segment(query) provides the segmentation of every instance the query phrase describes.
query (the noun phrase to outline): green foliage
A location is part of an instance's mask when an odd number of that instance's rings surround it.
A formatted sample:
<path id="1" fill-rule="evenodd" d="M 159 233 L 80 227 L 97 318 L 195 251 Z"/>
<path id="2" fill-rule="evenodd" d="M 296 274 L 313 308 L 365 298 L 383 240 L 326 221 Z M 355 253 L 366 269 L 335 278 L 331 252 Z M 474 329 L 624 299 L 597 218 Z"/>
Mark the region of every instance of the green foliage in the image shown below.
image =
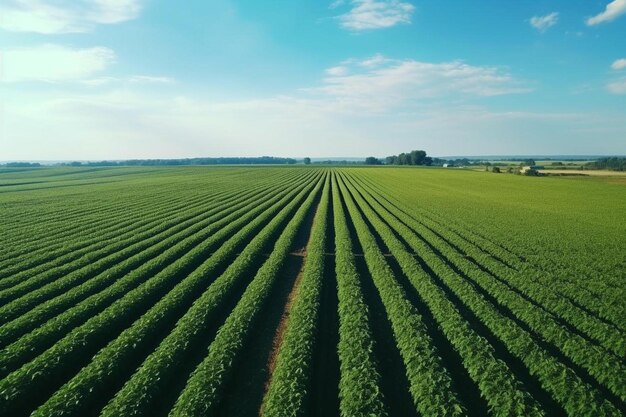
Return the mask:
<path id="1" fill-rule="evenodd" d="M 105 408 L 104 414 L 120 415 L 116 407 L 123 406 L 125 415 L 141 415 L 148 413 L 150 401 L 154 401 L 162 391 L 166 382 L 165 375 L 177 371 L 176 363 L 191 346 L 190 340 L 197 341 L 197 337 L 227 296 L 244 277 L 249 265 L 259 257 L 263 248 L 275 233 L 275 229 L 286 219 L 311 188 L 301 186 L 283 198 L 260 216 L 248 223 L 197 269 L 190 274 L 113 342 L 99 352 L 88 365 L 67 384 L 53 395 L 34 415 L 45 416 L 54 410 L 63 409 L 65 414 L 72 414 L 87 409 L 97 398 L 98 389 L 103 387 L 123 369 L 122 364 L 131 363 L 142 345 L 150 342 L 151 338 L 175 319 L 177 311 L 186 311 L 185 315 L 176 323 L 176 327 L 161 344 L 155 353 L 149 356 L 137 373 L 131 378 L 109 407 Z M 220 265 L 232 258 L 231 254 L 239 249 L 250 236 L 254 237 L 237 258 L 220 277 L 216 279 L 192 306 L 197 294 L 206 288 L 207 280 Z M 254 236 L 260 227 L 270 218 L 270 222 Z M 206 252 L 206 247 L 198 247 L 199 254 Z M 145 391 L 145 384 L 150 384 L 152 389 Z M 135 349 L 127 349 L 131 344 Z M 162 379 L 153 375 L 161 375 Z"/>
<path id="2" fill-rule="evenodd" d="M 380 375 L 373 352 L 374 346 L 372 331 L 369 323 L 368 310 L 361 287 L 360 278 L 355 265 L 354 246 L 351 241 L 347 221 L 335 175 L 333 175 L 332 195 L 335 237 L 336 271 L 338 291 L 340 330 L 338 351 L 341 373 L 339 385 L 340 393 L 340 411 L 342 417 L 364 417 L 388 415 L 380 387 Z"/>
<path id="3" fill-rule="evenodd" d="M 402 153 L 396 156 L 390 156 L 386 158 L 386 165 L 431 165 L 433 161 L 431 157 L 428 157 L 425 151 L 421 150 L 414 150 L 409 153 Z"/>
<path id="4" fill-rule="evenodd" d="M 259 270 L 239 301 L 237 305 L 218 332 L 205 358 L 192 374 L 189 379 L 185 388 L 176 402 L 170 414 L 174 417 L 179 416 L 200 415 L 214 413 L 223 395 L 224 386 L 232 371 L 233 364 L 240 355 L 244 354 L 243 348 L 251 329 L 265 304 L 282 266 L 292 246 L 295 236 L 323 183 L 321 180 L 316 187 L 310 194 L 287 225 L 276 242 L 274 249 L 267 260 Z"/>
<path id="5" fill-rule="evenodd" d="M 375 157 L 367 157 L 365 160 L 365 165 L 382 165 L 382 161 Z"/>
<path id="6" fill-rule="evenodd" d="M 595 169 L 606 169 L 614 171 L 626 171 L 626 157 L 608 157 L 606 158 L 601 158 L 588 164 L 590 168 Z"/>
<path id="7" fill-rule="evenodd" d="M 397 217 L 398 221 L 375 201 L 381 196 L 369 195 L 368 201 L 373 201 L 379 212 L 398 232 L 446 284 L 510 349 L 521 360 L 538 376 L 543 386 L 572 414 L 598 413 L 598 415 L 617 415 L 618 411 L 609 403 L 603 400 L 600 393 L 577 377 L 573 372 L 535 344 L 531 336 L 517 327 L 473 290 L 466 278 L 472 279 L 479 286 L 486 289 L 501 305 L 505 305 L 543 337 L 550 339 L 576 362 L 601 379 L 605 379 L 605 385 L 622 399 L 625 393 L 619 388 L 624 382 L 625 373 L 622 365 L 612 356 L 597 351 L 580 337 L 559 326 L 555 320 L 541 310 L 529 305 L 521 306 L 529 301 L 510 291 L 507 286 L 487 275 L 446 243 L 454 238 L 446 235 L 444 240 L 425 227 L 418 221 L 393 204 L 386 204 Z M 534 292 L 528 294 L 545 305 L 555 305 L 560 301 L 560 312 L 569 307 L 572 314 L 567 318 L 587 329 L 593 324 L 574 306 L 559 298 L 547 294 L 544 288 L 537 286 Z M 531 287 L 524 276 L 515 277 L 515 270 L 499 266 L 498 275 L 524 289 Z M 512 404 L 509 399 L 498 400 L 498 395 L 505 392 L 501 381 L 497 392 L 484 395 L 493 402 L 492 408 L 500 409 L 503 404 Z M 484 261 L 490 259 L 457 238 L 454 245 Z M 411 258 L 405 255 L 405 261 L 398 254 L 398 259 L 409 279 L 413 274 L 410 268 Z M 425 287 L 428 279 L 424 276 L 412 280 L 417 287 Z M 611 330 L 596 320 L 597 332 Z M 444 255 L 455 268 L 451 269 L 442 262 Z M 609 343 L 623 347 L 618 336 Z M 427 238 L 428 245 L 416 238 L 416 233 Z M 600 355 L 611 364 L 600 363 L 601 358 L 593 359 L 594 355 Z M 460 318 L 452 329 L 458 329 L 464 325 Z M 468 352 L 462 356 L 469 361 L 472 355 Z M 475 355 L 479 350 L 477 344 L 471 351 Z M 486 380 L 496 380 L 496 374 L 489 376 Z M 439 307 L 445 304 L 444 300 L 436 302 Z M 490 268 L 497 263 L 487 261 Z M 471 375 L 473 366 L 467 364 Z M 425 300 L 429 303 L 429 295 L 424 295 Z M 450 335 L 450 339 L 454 344 L 454 336 Z M 484 358 L 478 363 L 486 363 Z M 442 323 L 445 332 L 447 326 Z M 432 312 L 437 315 L 437 308 Z M 489 386 L 481 383 L 481 387 Z"/>
<path id="8" fill-rule="evenodd" d="M 337 308 L 339 378 L 327 382 L 338 390 L 341 417 L 385 416 L 397 408 L 382 381 L 390 377 L 370 321 L 373 313 L 388 321 L 409 386 L 409 394 L 419 415 L 516 415 L 620 416 L 626 412 L 626 316 L 624 274 L 626 192 L 620 179 L 543 177 L 536 179 L 463 170 L 265 167 L 68 167 L 46 168 L 26 166 L 0 169 L 0 226 L 3 238 L 0 263 L 0 415 L 22 416 L 143 415 L 201 416 L 218 414 L 228 405 L 230 389 L 241 382 L 244 360 L 254 350 L 252 334 L 263 327 L 286 261 L 308 214 L 315 214 L 304 261 L 303 274 L 288 316 L 275 367 L 267 380 L 261 416 L 306 416 L 312 413 L 315 370 L 324 308 Z M 321 304 L 321 291 L 326 288 L 329 256 L 334 256 L 338 305 Z M 365 289 L 377 291 L 383 308 L 368 312 Z M 356 268 L 356 257 L 363 256 L 366 275 Z M 481 411 L 467 393 L 480 395 Z M 411 154 L 401 154 L 404 163 L 411 164 Z M 494 163 L 489 171 L 501 171 Z"/>
<path id="9" fill-rule="evenodd" d="M 370 232 L 351 195 L 355 190 L 348 192 L 342 180 L 339 184 L 347 208 L 364 252 L 365 260 L 375 285 L 379 293 L 392 326 L 395 339 L 405 364 L 411 392 L 416 407 L 421 414 L 435 416 L 439 415 L 448 416 L 464 415 L 464 409 L 451 385 L 452 381 L 433 345 L 423 320 L 406 297 L 401 287 L 394 278 L 393 273 Z M 368 210 L 362 205 L 361 209 Z"/>
<path id="10" fill-rule="evenodd" d="M 309 392 L 309 387 L 312 370 L 313 354 L 316 346 L 316 337 L 318 333 L 320 297 L 324 275 L 324 264 L 326 241 L 326 230 L 328 213 L 330 186 L 330 176 L 328 175 L 316 213 L 309 241 L 304 269 L 296 300 L 289 314 L 288 325 L 284 335 L 263 407 L 263 416 L 292 417 L 301 416 L 306 414 L 305 406 Z"/>

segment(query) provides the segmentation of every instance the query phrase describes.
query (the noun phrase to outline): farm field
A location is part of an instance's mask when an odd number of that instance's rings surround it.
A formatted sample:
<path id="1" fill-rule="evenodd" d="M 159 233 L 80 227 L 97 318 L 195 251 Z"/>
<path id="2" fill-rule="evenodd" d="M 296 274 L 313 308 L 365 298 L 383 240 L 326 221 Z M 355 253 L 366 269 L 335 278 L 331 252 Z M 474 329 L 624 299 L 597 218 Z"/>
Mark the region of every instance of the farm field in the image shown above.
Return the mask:
<path id="1" fill-rule="evenodd" d="M 411 168 L 241 167 L 33 168 L 0 168 L 0 416 L 330 416 L 621 416 L 626 414 L 626 184 L 601 177 L 528 177 L 462 170 Z"/>
<path id="2" fill-rule="evenodd" d="M 563 174 L 567 174 L 569 175 L 574 174 L 592 176 L 607 176 L 622 177 L 626 177 L 626 172 L 621 171 L 599 170 L 590 170 L 568 169 L 540 169 L 539 172 L 542 173 Z"/>

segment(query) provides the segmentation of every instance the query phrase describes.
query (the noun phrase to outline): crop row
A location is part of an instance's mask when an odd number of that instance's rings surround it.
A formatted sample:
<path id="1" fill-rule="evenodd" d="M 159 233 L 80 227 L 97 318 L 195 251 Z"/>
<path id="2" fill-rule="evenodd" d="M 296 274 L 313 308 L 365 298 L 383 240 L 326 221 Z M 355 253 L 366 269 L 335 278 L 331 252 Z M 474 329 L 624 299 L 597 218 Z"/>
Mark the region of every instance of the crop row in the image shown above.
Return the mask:
<path id="1" fill-rule="evenodd" d="M 428 211 L 421 207 L 412 206 L 404 211 L 418 221 L 434 231 L 444 231 L 447 238 L 460 239 L 485 253 L 482 257 L 487 256 L 494 260 L 517 270 L 526 276 L 537 279 L 545 285 L 552 287 L 555 293 L 561 295 L 571 301 L 575 300 L 579 305 L 588 307 L 592 311 L 622 330 L 626 329 L 622 323 L 626 312 L 623 300 L 623 292 L 615 291 L 615 286 L 608 292 L 601 278 L 590 280 L 586 279 L 583 283 L 572 278 L 568 278 L 571 273 L 551 274 L 544 269 L 533 267 L 528 260 L 514 253 L 500 243 L 496 243 L 482 236 L 475 227 L 470 228 L 464 225 L 459 225 L 454 218 L 444 217 Z M 406 191 L 393 188 L 393 194 L 366 175 L 360 175 L 359 180 L 364 181 L 384 194 L 387 201 L 402 199 Z M 590 286 L 603 285 L 605 289 L 598 293 L 590 292 Z M 555 281 L 560 285 L 554 285 Z M 556 257 L 552 255 L 551 259 Z"/>
<path id="2" fill-rule="evenodd" d="M 301 416 L 306 413 L 307 396 L 310 392 L 313 357 L 319 332 L 320 300 L 324 276 L 325 256 L 330 188 L 330 175 L 328 175 L 315 216 L 307 248 L 303 274 L 297 292 L 297 297 L 289 313 L 288 322 L 271 377 L 263 408 L 263 415 L 276 417 Z"/>
<path id="3" fill-rule="evenodd" d="M 3 354 L 0 368 L 5 372 L 12 367 L 7 364 L 18 365 L 31 358 L 56 340 L 51 336 L 63 334 L 63 329 L 70 329 L 104 308 L 120 297 L 141 284 L 148 278 L 177 262 L 181 266 L 179 273 L 190 270 L 193 266 L 180 263 L 180 259 L 199 244 L 203 252 L 197 252 L 200 254 L 208 252 L 237 231 L 246 221 L 254 218 L 286 195 L 288 190 L 275 194 L 269 193 L 266 200 L 236 210 L 221 219 L 213 218 L 214 223 L 203 225 L 199 232 L 184 239 L 155 258 L 145 257 L 141 267 L 133 271 L 102 292 L 91 296 L 79 303 L 72 305 L 72 301 L 77 301 L 76 297 L 84 296 L 84 292 L 89 293 L 98 282 L 98 276 L 81 286 L 74 288 L 65 295 L 49 302 L 50 307 L 56 307 L 59 302 L 61 309 L 68 306 L 69 309 L 36 329 L 6 349 Z M 6 327 L 8 337 L 15 322 L 16 331 L 28 325 L 32 318 L 28 313 Z M 101 278 L 108 279 L 108 275 L 104 274 Z"/>
<path id="4" fill-rule="evenodd" d="M 166 302 L 178 301 L 187 306 L 192 302 L 199 289 L 211 284 L 207 278 L 211 276 L 231 259 L 245 242 L 254 236 L 260 227 L 279 212 L 280 208 L 295 197 L 306 184 L 299 184 L 295 189 L 268 208 L 263 213 L 252 220 L 246 215 L 239 221 L 232 222 L 226 229 L 238 230 L 236 234 L 225 242 L 212 256 L 207 257 L 207 250 L 214 246 L 214 240 L 209 239 L 197 246 L 190 246 L 188 252 L 156 275 L 129 292 L 98 314 L 90 318 L 82 326 L 77 327 L 47 350 L 0 382 L 0 414 L 15 414 L 37 405 L 36 399 L 43 400 L 47 394 L 55 391 L 58 385 L 82 366 L 90 361 L 91 357 L 139 316 L 148 317 L 143 313 L 149 308 L 154 319 L 141 321 L 147 324 L 153 323 L 152 330 L 162 332 L 176 322 L 178 312 L 182 313 L 185 309 L 162 309 L 162 304 Z M 120 353 L 132 354 L 137 351 L 131 347 L 137 342 L 132 339 L 129 344 L 120 349 Z M 164 302 L 154 303 L 169 293 Z M 194 269 L 196 272 L 188 276 Z M 54 338 L 55 333 L 49 335 Z"/>
<path id="5" fill-rule="evenodd" d="M 542 308 L 543 305 L 552 305 L 556 302 L 545 287 L 533 286 L 532 280 L 526 279 L 510 270 L 498 269 L 498 275 L 486 273 L 470 262 L 463 256 L 445 245 L 438 246 L 449 261 L 477 285 L 482 288 L 501 305 L 508 309 L 538 335 L 540 339 L 551 343 L 556 347 L 575 364 L 582 367 L 623 401 L 626 397 L 626 369 L 620 359 L 607 350 L 601 349 L 596 345 L 561 324 L 557 317 L 568 318 L 576 317 L 574 322 L 583 328 L 584 323 L 589 323 L 588 329 L 593 326 L 593 320 L 580 311 L 569 311 L 568 317 L 563 317 L 564 305 L 554 315 Z M 619 334 L 615 335 L 607 344 L 611 350 L 618 350 L 624 343 Z M 545 303 L 541 305 L 534 304 L 518 292 L 520 288 L 526 289 L 529 294 Z M 426 240 L 432 245 L 438 241 L 437 236 L 425 235 Z M 375 199 L 369 194 L 367 198 L 373 205 Z M 607 332 L 613 329 L 607 328 Z"/>
<path id="6" fill-rule="evenodd" d="M 340 193 L 334 177 L 333 179 L 333 214 L 335 233 L 335 253 L 340 325 L 338 350 L 341 372 L 339 387 L 340 391 L 340 411 L 342 417 L 357 417 L 384 416 L 388 415 L 380 387 L 380 374 L 374 353 L 374 341 L 371 327 L 369 323 L 368 307 L 366 303 L 355 263 L 354 250 Z"/>
<path id="7" fill-rule="evenodd" d="M 181 224 L 185 229 L 182 235 L 175 235 L 163 240 L 146 250 L 111 268 L 92 277 L 84 283 L 73 288 L 54 299 L 40 305 L 0 328 L 0 346 L 6 345 L 22 334 L 63 311 L 72 307 L 84 299 L 114 283 L 104 294 L 96 295 L 98 302 L 92 296 L 87 303 L 90 311 L 102 306 L 102 308 L 141 283 L 143 279 L 156 273 L 185 254 L 188 249 L 211 237 L 215 240 L 215 244 L 221 243 L 214 234 L 219 231 L 222 236 L 227 236 L 222 229 L 243 216 L 259 214 L 263 208 L 269 206 L 265 203 L 281 193 L 280 188 L 274 190 L 270 188 L 263 191 L 266 195 L 252 202 L 246 201 L 233 205 L 224 210 L 219 210 L 214 213 L 206 213 L 209 217 L 191 225 Z M 62 313 L 66 324 L 74 323 L 67 318 L 68 312 Z M 246 200 L 250 195 L 244 194 L 242 198 Z"/>
<path id="8" fill-rule="evenodd" d="M 14 318 L 38 303 L 59 294 L 79 284 L 90 277 L 118 264 L 148 248 L 155 243 L 176 231 L 175 227 L 180 223 L 175 216 L 170 218 L 158 218 L 142 226 L 138 225 L 137 230 L 130 229 L 127 237 L 113 243 L 100 250 L 85 254 L 82 258 L 70 263 L 56 267 L 44 268 L 39 275 L 19 281 L 14 285 L 0 291 L 0 301 L 3 305 L 0 309 L 0 317 L 3 322 Z M 204 213 L 192 210 L 187 213 L 180 213 L 180 222 L 189 224 L 196 217 L 203 217 Z M 212 207 L 206 207 L 209 211 Z"/>
<path id="9" fill-rule="evenodd" d="M 162 191 L 149 198 L 136 198 L 129 201 L 125 196 L 110 192 L 106 192 L 107 202 L 96 201 L 88 196 L 82 197 L 73 197 L 78 201 L 82 202 L 83 212 L 77 213 L 69 208 L 63 199 L 58 207 L 51 199 L 40 198 L 41 205 L 54 212 L 54 216 L 47 216 L 37 213 L 30 215 L 27 210 L 14 217 L 20 219 L 20 227 L 10 232 L 18 237 L 11 242 L 10 250 L 3 258 L 3 264 L 35 251 L 42 253 L 46 249 L 56 250 L 63 247 L 69 240 L 73 240 L 76 233 L 82 234 L 91 231 L 92 233 L 123 222 L 130 213 L 137 217 L 143 210 L 162 203 L 171 204 L 179 204 L 184 202 L 177 193 Z M 72 219 L 73 227 L 68 229 L 68 219 Z"/>
<path id="10" fill-rule="evenodd" d="M 225 384 L 245 346 L 247 337 L 265 305 L 289 253 L 296 235 L 324 183 L 323 177 L 312 190 L 307 186 L 305 200 L 294 199 L 282 216 L 277 217 L 250 247 L 254 252 L 271 243 L 270 237 L 286 219 L 290 221 L 284 226 L 279 228 L 281 232 L 273 247 L 269 256 L 258 271 L 211 343 L 205 358 L 192 373 L 172 410 L 171 415 L 199 415 L 215 407 L 219 401 Z M 104 411 L 103 416 L 116 416 L 122 411 L 128 415 L 142 415 L 150 408 L 145 407 L 147 400 L 154 399 L 155 390 L 144 391 L 144 387 L 154 384 L 154 376 L 160 374 L 159 370 L 175 371 L 175 361 L 185 360 L 185 347 L 189 338 L 203 331 L 215 310 L 225 299 L 236 285 L 242 271 L 246 269 L 246 258 L 242 254 L 229 269 L 191 308 L 156 352 L 150 356 L 137 373 L 138 377 L 130 381 L 120 393 Z"/>
<path id="11" fill-rule="evenodd" d="M 68 252 L 68 246 L 73 250 L 79 250 L 93 242 L 93 234 L 95 230 L 105 238 L 108 232 L 136 221 L 143 210 L 149 210 L 160 205 L 167 207 L 178 201 L 184 201 L 180 196 L 170 194 L 169 196 L 165 195 L 157 202 L 140 199 L 130 204 L 129 208 L 125 209 L 123 201 L 118 201 L 117 206 L 113 209 L 98 206 L 96 211 L 92 202 L 85 204 L 90 212 L 75 217 L 72 213 L 58 215 L 59 219 L 49 219 L 44 216 L 35 216 L 34 224 L 29 227 L 21 227 L 16 230 L 6 230 L 12 235 L 20 236 L 11 241 L 11 249 L 0 263 L 0 268 L 2 269 L 1 278 L 13 275 L 14 271 L 23 271 L 22 267 L 17 266 L 26 261 L 35 261 L 39 264 L 55 259 L 58 255 Z M 72 228 L 68 227 L 68 219 L 72 219 Z M 27 213 L 20 213 L 19 218 L 27 217 Z M 92 239 L 84 239 L 91 234 Z M 127 214 L 135 213 L 134 217 Z M 82 236 L 83 240 L 77 240 Z"/>
<path id="12" fill-rule="evenodd" d="M 528 368 L 531 374 L 536 375 L 544 389 L 552 395 L 570 415 L 619 415 L 619 411 L 593 388 L 586 384 L 570 369 L 540 347 L 530 334 L 509 318 L 503 315 L 477 291 L 475 287 L 444 263 L 438 254 L 418 239 L 414 230 L 409 229 L 406 225 L 388 214 L 386 216 L 387 225 L 371 210 L 370 218 L 387 244 L 397 248 L 394 254 L 407 275 L 416 275 L 412 281 L 415 286 L 423 286 L 428 280 L 428 274 L 420 268 L 414 257 L 393 234 L 387 224 L 391 225 L 394 229 L 426 263 L 441 280 L 493 333 L 497 337 L 504 342 L 508 350 L 521 360 Z M 373 201 L 372 206 L 376 207 L 381 216 L 386 212 L 384 208 Z M 403 218 L 407 225 L 411 223 L 409 219 Z M 363 206 L 367 204 L 362 200 Z M 400 260 L 406 258 L 406 262 Z"/>
<path id="13" fill-rule="evenodd" d="M 145 232 L 141 233 L 143 240 L 124 248 L 110 256 L 104 257 L 83 268 L 67 274 L 55 280 L 59 272 L 54 270 L 37 278 L 36 282 L 25 282 L 11 290 L 6 290 L 5 296 L 14 302 L 5 304 L 0 310 L 0 317 L 5 321 L 13 318 L 42 301 L 72 288 L 97 274 L 105 273 L 112 267 L 117 268 L 118 275 L 129 271 L 142 259 L 141 252 L 148 249 L 158 241 L 165 238 L 181 225 L 191 222 L 189 216 L 213 216 L 217 213 L 228 214 L 229 209 L 227 205 L 217 204 L 209 204 L 206 208 L 207 212 L 201 211 L 199 215 L 193 212 L 188 216 L 184 216 L 179 219 L 175 218 L 167 222 L 156 222 L 157 226 Z M 255 198 L 260 192 L 256 191 L 249 195 L 238 193 L 231 202 L 233 211 L 249 204 L 247 197 Z M 111 281 L 117 277 L 107 275 L 106 282 Z M 35 288 L 33 292 L 27 294 L 28 290 Z M 134 261 L 127 261 L 134 256 Z M 42 285 L 47 282 L 51 283 L 47 285 Z"/>
<path id="14" fill-rule="evenodd" d="M 132 236 L 134 231 L 163 219 L 175 217 L 207 205 L 207 199 L 199 196 L 184 203 L 180 202 L 175 204 L 169 201 L 145 202 L 146 206 L 142 209 L 125 211 L 122 210 L 118 213 L 101 212 L 99 215 L 105 218 L 111 216 L 116 221 L 110 221 L 105 224 L 98 222 L 92 225 L 88 223 L 88 227 L 71 226 L 71 234 L 67 236 L 52 237 L 48 242 L 40 242 L 46 246 L 38 250 L 26 245 L 23 249 L 28 256 L 22 256 L 19 261 L 4 269 L 2 276 L 11 277 L 0 281 L 0 288 L 6 288 L 10 285 L 10 281 L 20 282 L 39 273 L 53 268 L 67 265 L 75 268 L 89 262 L 85 255 L 105 248 Z M 49 236 L 49 231 L 23 232 L 38 235 Z M 214 203 L 228 193 L 225 191 L 209 201 Z M 72 223 L 77 225 L 83 223 L 83 219 L 72 219 Z M 67 220 L 61 220 L 66 230 L 70 224 Z M 41 228 L 45 228 L 46 223 L 42 222 Z"/>
<path id="15" fill-rule="evenodd" d="M 108 385 L 124 379 L 119 376 L 143 361 L 137 372 L 129 379 L 113 401 L 112 405 L 102 411 L 105 416 L 113 408 L 112 415 L 150 415 L 149 402 L 159 399 L 170 380 L 180 371 L 176 363 L 185 360 L 190 349 L 202 334 L 207 322 L 224 301 L 215 298 L 216 293 L 226 298 L 229 284 L 232 289 L 237 280 L 245 279 L 245 272 L 260 254 L 269 240 L 310 188 L 306 187 L 277 213 L 273 213 L 274 217 L 251 241 L 237 258 L 219 278 L 215 279 L 204 293 L 196 300 L 197 294 L 201 293 L 218 262 L 223 261 L 235 248 L 234 244 L 222 246 L 211 258 L 179 284 L 130 327 L 104 349 L 99 352 L 88 365 L 50 398 L 34 415 L 46 416 L 54 413 L 65 416 L 81 414 L 95 406 L 103 398 L 96 393 Z M 148 346 L 160 329 L 163 334 L 163 321 L 175 323 L 175 327 L 147 358 L 142 357 L 142 346 Z M 173 321 L 176 314 L 185 313 L 177 322 Z M 123 403 L 119 408 L 114 405 L 117 398 Z M 134 349 L 127 349 L 132 344 Z"/>
<path id="16" fill-rule="evenodd" d="M 381 251 L 365 220 L 362 216 L 344 182 L 340 178 L 337 182 L 352 223 L 364 252 L 365 260 L 375 285 L 379 293 L 392 326 L 397 346 L 404 361 L 412 395 L 416 409 L 425 415 L 465 415 L 465 410 L 453 386 L 451 376 L 444 366 L 422 317 L 407 298 L 404 291 L 395 278 L 392 270 Z"/>
<path id="17" fill-rule="evenodd" d="M 152 202 L 149 208 L 138 211 L 135 217 L 129 216 L 126 212 L 123 216 L 112 214 L 116 219 L 121 217 L 126 221 L 114 225 L 111 230 L 98 227 L 98 240 L 93 242 L 93 229 L 82 231 L 77 228 L 72 228 L 71 243 L 68 243 L 68 239 L 63 239 L 66 243 L 58 252 L 50 251 L 43 257 L 32 254 L 24 261 L 6 270 L 2 273 L 7 276 L 11 275 L 11 283 L 7 279 L 0 281 L 0 288 L 7 288 L 13 282 L 20 282 L 41 270 L 48 270 L 52 266 L 62 266 L 63 273 L 67 273 L 68 268 L 75 268 L 80 265 L 88 264 L 97 252 L 99 258 L 108 253 L 115 251 L 115 246 L 119 246 L 126 237 L 134 237 L 136 242 L 137 233 L 144 225 L 155 224 L 163 220 L 155 217 L 153 213 L 166 213 L 168 218 L 175 218 L 178 213 L 169 208 L 170 204 L 159 201 L 158 203 Z M 237 196 L 237 192 L 231 189 L 211 196 L 210 207 L 218 206 Z M 207 196 L 199 196 L 194 198 L 189 196 L 184 208 L 184 212 L 206 204 Z M 35 271 L 29 270 L 33 265 L 37 265 L 49 257 L 54 261 L 42 265 Z M 72 243 L 81 238 L 86 240 L 88 244 L 76 247 Z M 282 182 L 273 180 L 271 184 L 278 184 Z M 108 213 L 100 213 L 101 217 L 106 217 Z M 245 186 L 241 188 L 239 192 L 246 191 Z M 108 246 L 109 250 L 98 251 Z M 266 185 L 259 182 L 258 186 Z M 16 275 L 14 271 L 20 271 Z"/>
<path id="18" fill-rule="evenodd" d="M 625 347 L 623 330 L 619 330 L 617 325 L 605 323 L 606 319 L 626 316 L 626 310 L 620 296 L 616 293 L 619 302 L 608 303 L 607 297 L 598 298 L 586 292 L 584 288 L 570 284 L 565 280 L 560 280 L 559 285 L 555 286 L 553 277 L 540 270 L 536 270 L 514 256 L 510 256 L 510 252 L 489 240 L 476 236 L 475 231 L 457 227 L 455 231 L 451 226 L 452 220 L 447 220 L 445 226 L 434 220 L 414 207 L 410 209 L 402 208 L 397 201 L 403 195 L 399 192 L 393 195 L 359 176 L 357 181 L 379 192 L 378 198 L 384 199 L 384 204 L 394 206 L 421 224 L 420 232 L 434 237 L 435 241 L 442 241 L 460 251 L 469 261 L 476 262 L 478 266 L 500 276 L 517 276 L 515 286 L 531 299 L 538 297 L 542 307 L 549 309 L 561 318 L 617 354 L 623 357 Z M 600 315 L 603 320 L 587 313 L 571 300 L 576 298 L 583 304 L 590 306 L 592 310 Z M 549 292 L 540 291 L 547 286 L 553 289 Z"/>
<path id="19" fill-rule="evenodd" d="M 120 223 L 120 219 L 127 220 L 132 212 L 147 219 L 145 209 L 161 205 L 165 202 L 175 203 L 178 209 L 192 203 L 196 200 L 210 198 L 216 201 L 226 191 L 233 191 L 232 184 L 219 182 L 219 177 L 211 179 L 216 183 L 210 194 L 194 192 L 193 184 L 184 184 L 185 198 L 181 197 L 181 189 L 167 186 L 164 191 L 150 192 L 148 198 L 142 197 L 145 193 L 144 189 L 139 189 L 130 202 L 126 197 L 131 191 L 125 190 L 123 194 L 113 192 L 105 194 L 106 198 L 95 202 L 89 194 L 84 204 L 88 213 L 84 216 L 64 215 L 53 221 L 39 215 L 33 216 L 35 224 L 40 228 L 45 226 L 45 230 L 35 230 L 31 232 L 21 230 L 18 234 L 24 237 L 31 237 L 35 243 L 29 247 L 25 247 L 23 254 L 28 254 L 30 259 L 36 259 L 42 256 L 33 257 L 33 253 L 37 248 L 48 256 L 57 249 L 61 250 L 82 235 L 87 236 L 86 242 L 89 243 L 93 238 L 93 233 L 97 231 L 100 236 L 107 230 L 105 226 L 109 224 L 114 225 Z M 284 173 L 286 174 L 259 179 L 258 186 L 268 185 L 282 182 L 289 177 L 293 177 L 293 173 Z M 73 225 L 71 229 L 67 228 L 67 218 L 72 218 Z M 113 210 L 107 209 L 110 200 L 114 200 Z M 61 232 L 56 234 L 53 229 L 56 223 Z M 243 191 L 252 185 L 236 186 Z M 18 254 L 12 253 L 10 258 L 14 259 Z M 51 202 L 46 202 L 46 208 Z M 11 240 L 15 244 L 18 240 Z M 79 249 L 73 246 L 72 250 Z M 66 207 L 66 201 L 62 201 Z"/>

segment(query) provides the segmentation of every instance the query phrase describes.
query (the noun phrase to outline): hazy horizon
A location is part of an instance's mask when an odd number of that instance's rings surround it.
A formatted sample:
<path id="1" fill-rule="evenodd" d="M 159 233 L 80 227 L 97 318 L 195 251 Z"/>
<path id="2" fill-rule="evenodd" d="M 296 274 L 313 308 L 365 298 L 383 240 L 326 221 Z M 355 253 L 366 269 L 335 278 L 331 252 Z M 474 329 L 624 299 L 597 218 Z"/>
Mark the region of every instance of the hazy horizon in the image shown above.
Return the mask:
<path id="1" fill-rule="evenodd" d="M 434 158 L 453 160 L 454 159 L 490 160 L 507 159 L 522 159 L 526 158 L 538 160 L 573 160 L 591 160 L 606 157 L 626 157 L 626 155 L 616 154 L 594 155 L 549 155 L 528 154 L 524 155 L 428 155 Z M 0 164 L 16 162 L 22 162 L 47 164 L 51 164 L 75 162 L 102 162 L 108 160 L 98 159 L 63 159 L 49 160 L 23 159 L 19 160 L 0 160 Z M 365 156 L 349 156 L 327 157 L 311 157 L 312 162 L 335 161 L 356 161 L 363 160 L 372 154 Z M 225 155 L 221 156 L 214 156 L 179 158 L 138 158 L 148 160 L 153 159 L 157 160 L 180 159 L 207 158 L 239 158 L 241 156 L 231 155 Z M 252 156 L 245 156 L 240 158 L 259 158 L 266 156 L 282 158 L 288 158 L 295 159 L 299 161 L 303 160 L 306 156 L 272 155 L 256 155 Z M 119 159 L 110 159 L 109 162 L 117 162 L 131 160 L 131 158 L 123 158 Z M 375 158 L 383 159 L 392 154 L 383 156 L 373 155 Z"/>
<path id="2" fill-rule="evenodd" d="M 184 4 L 155 0 L 102 0 L 97 2 L 57 0 L 6 0 L 0 6 L 0 161 L 168 159 L 227 156 L 291 156 L 324 159 L 329 155 L 386 156 L 423 148 L 430 155 L 502 156 L 569 155 L 593 156 L 626 155 L 626 51 L 622 46 L 626 37 L 626 0 L 612 0 L 503 3 L 491 0 L 476 4 L 462 1 L 430 2 L 419 0 L 329 0 L 320 2 L 288 0 L 278 4 L 248 0 L 189 1 Z"/>

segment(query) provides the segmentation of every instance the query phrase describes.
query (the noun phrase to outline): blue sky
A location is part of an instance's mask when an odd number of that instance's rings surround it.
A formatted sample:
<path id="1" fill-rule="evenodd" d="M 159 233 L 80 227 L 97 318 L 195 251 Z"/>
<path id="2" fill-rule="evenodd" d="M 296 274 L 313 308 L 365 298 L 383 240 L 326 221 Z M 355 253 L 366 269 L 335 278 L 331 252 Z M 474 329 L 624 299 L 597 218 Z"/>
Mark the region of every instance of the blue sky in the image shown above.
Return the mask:
<path id="1" fill-rule="evenodd" d="M 282 1 L 224 0 L 174 2 L 162 0 L 1 0 L 0 9 L 0 160 L 167 158 L 203 156 L 384 156 L 420 148 L 434 155 L 555 154 L 626 154 L 626 0 L 501 1 L 351 0 Z"/>

